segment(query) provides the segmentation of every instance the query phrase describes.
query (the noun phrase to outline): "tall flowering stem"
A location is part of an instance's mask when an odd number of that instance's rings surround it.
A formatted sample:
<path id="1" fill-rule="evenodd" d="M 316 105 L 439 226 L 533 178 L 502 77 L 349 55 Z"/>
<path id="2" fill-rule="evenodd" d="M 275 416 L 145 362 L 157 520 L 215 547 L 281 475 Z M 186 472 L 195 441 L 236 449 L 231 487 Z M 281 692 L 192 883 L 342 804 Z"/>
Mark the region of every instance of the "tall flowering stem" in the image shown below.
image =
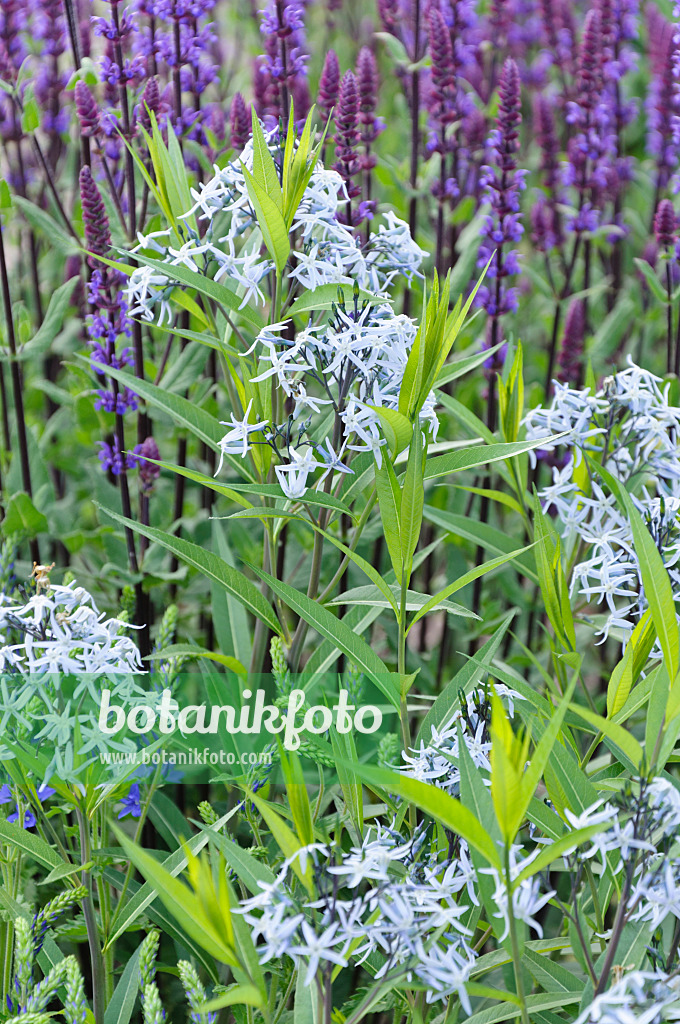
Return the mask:
<path id="1" fill-rule="evenodd" d="M 520 239 L 524 231 L 520 216 L 520 192 L 525 187 L 524 172 L 517 168 L 516 154 L 519 147 L 519 127 L 521 120 L 521 99 L 519 71 L 514 60 L 507 57 L 501 72 L 499 82 L 499 107 L 496 130 L 491 134 L 490 141 L 495 158 L 494 164 L 483 168 L 483 180 L 491 210 L 485 221 L 478 262 L 483 267 L 488 265 L 487 273 L 490 283 L 479 290 L 476 302 L 486 310 L 489 317 L 489 345 L 492 350 L 502 341 L 501 316 L 517 309 L 516 290 L 507 286 L 507 280 L 520 272 L 516 249 L 509 248 Z M 496 371 L 502 369 L 504 348 L 492 354 L 487 370 L 488 387 L 487 410 L 487 425 L 492 433 L 496 428 Z M 473 594 L 473 609 L 477 612 L 481 599 L 481 576 L 475 582 Z M 489 511 L 488 499 L 484 495 L 480 509 L 480 520 L 487 523 Z M 491 480 L 488 474 L 484 480 L 484 489 L 489 490 Z M 478 561 L 483 557 L 482 549 L 477 550 Z"/>
<path id="2" fill-rule="evenodd" d="M 499 109 L 496 129 L 489 138 L 496 162 L 483 168 L 483 181 L 491 210 L 485 221 L 477 265 L 484 267 L 489 262 L 487 274 L 492 283 L 479 289 L 476 302 L 486 310 L 490 318 L 489 338 L 492 349 L 498 344 L 502 337 L 500 317 L 517 309 L 516 289 L 507 286 L 508 279 L 520 272 L 516 249 L 509 248 L 520 240 L 524 230 L 521 221 L 519 196 L 525 185 L 525 172 L 517 168 L 516 154 L 519 148 L 519 127 L 521 120 L 520 80 L 517 64 L 509 57 L 504 63 L 499 82 Z M 490 429 L 495 429 L 495 402 L 490 392 L 488 416 Z"/>
<path id="3" fill-rule="evenodd" d="M 665 259 L 665 274 L 667 298 L 667 350 L 666 373 L 677 372 L 680 368 L 680 351 L 676 344 L 675 360 L 673 356 L 673 345 L 672 264 L 677 237 L 676 230 L 676 217 L 672 202 L 665 198 L 657 206 L 654 221 L 654 231 L 657 244 Z"/>
<path id="4" fill-rule="evenodd" d="M 370 221 L 373 215 L 375 204 L 372 197 L 372 171 L 376 164 L 376 157 L 371 151 L 372 146 L 383 128 L 382 122 L 375 114 L 377 104 L 378 82 L 378 72 L 374 53 L 367 47 L 362 47 L 357 60 L 356 74 L 359 102 L 360 137 L 363 148 L 360 162 L 363 173 L 363 192 L 362 209 L 366 217 L 366 239 L 370 234 Z"/>
<path id="5" fill-rule="evenodd" d="M 85 230 L 85 245 L 90 255 L 88 259 L 90 270 L 89 299 L 93 310 L 88 331 L 93 343 L 93 363 L 96 372 L 104 377 L 106 365 L 119 369 L 129 362 L 129 349 L 125 349 L 118 355 L 114 349 L 119 333 L 130 334 L 130 329 L 126 306 L 120 289 L 121 281 L 117 271 L 103 263 L 97 257 L 109 255 L 111 240 L 108 220 L 102 199 L 89 167 L 85 166 L 80 171 L 80 188 Z M 132 518 L 132 512 L 127 471 L 136 465 L 135 457 L 125 453 L 126 448 L 123 415 L 129 409 L 137 409 L 137 397 L 126 388 L 121 392 L 117 381 L 111 378 L 111 390 L 102 389 L 98 394 L 97 406 L 115 415 L 115 438 L 113 444 L 101 442 L 100 460 L 104 468 L 110 470 L 119 480 L 123 513 L 128 518 Z M 133 533 L 127 526 L 126 538 L 130 572 L 138 573 L 138 563 Z"/>
<path id="6" fill-rule="evenodd" d="M 20 364 L 17 358 L 17 349 L 7 262 L 4 240 L 4 230 L 0 222 L 0 278 L 6 326 L 6 333 L 10 354 L 10 369 L 17 428 L 22 484 L 24 491 L 32 498 L 32 486 L 27 435 L 23 399 L 23 388 Z M 31 557 L 34 562 L 40 563 L 38 540 L 34 538 L 30 541 Z"/>
<path id="7" fill-rule="evenodd" d="M 439 179 L 435 188 L 437 203 L 436 249 L 435 264 L 439 274 L 443 272 L 444 218 L 447 195 L 446 179 L 447 175 L 446 155 L 450 148 L 447 131 L 456 119 L 456 81 L 453 60 L 453 48 L 450 34 L 440 9 L 433 4 L 430 9 L 428 20 L 428 38 L 432 65 L 430 89 L 428 101 L 430 128 L 433 137 L 428 148 L 439 155 Z"/>
<path id="8" fill-rule="evenodd" d="M 261 31 L 264 41 L 265 59 L 259 70 L 264 76 L 263 86 L 271 82 L 276 99 L 276 115 L 282 117 L 285 125 L 288 121 L 291 94 L 298 92 L 300 87 L 299 79 L 305 77 L 308 57 L 305 51 L 304 18 L 304 5 L 302 0 L 270 0 L 261 14 Z"/>
<path id="9" fill-rule="evenodd" d="M 337 110 L 335 118 L 336 130 L 334 139 L 336 160 L 333 167 L 341 176 L 345 184 L 347 200 L 343 221 L 351 227 L 354 222 L 352 207 L 352 200 L 360 194 L 360 188 L 353 180 L 362 168 L 358 152 L 359 132 L 358 124 L 359 114 L 359 98 L 356 78 L 352 71 L 346 71 L 340 84 Z"/>

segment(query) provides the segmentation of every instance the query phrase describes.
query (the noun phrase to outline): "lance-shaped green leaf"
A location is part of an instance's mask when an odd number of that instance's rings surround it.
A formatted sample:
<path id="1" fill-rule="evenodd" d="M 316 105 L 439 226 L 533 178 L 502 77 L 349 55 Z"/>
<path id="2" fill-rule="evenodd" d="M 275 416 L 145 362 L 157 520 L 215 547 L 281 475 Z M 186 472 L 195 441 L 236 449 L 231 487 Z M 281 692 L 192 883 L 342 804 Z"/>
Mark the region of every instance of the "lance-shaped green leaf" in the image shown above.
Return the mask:
<path id="1" fill-rule="evenodd" d="M 368 785 L 380 787 L 390 793 L 412 803 L 455 833 L 463 837 L 470 846 L 478 850 L 490 865 L 500 869 L 500 858 L 497 845 L 472 811 L 456 799 L 435 786 L 386 769 L 382 769 L 360 764 L 351 766 L 354 773 Z"/>
<path id="2" fill-rule="evenodd" d="M 524 407 L 523 356 L 521 343 L 518 343 L 514 359 L 508 378 L 507 385 L 499 376 L 498 383 L 498 397 L 501 429 L 505 440 L 510 443 L 518 438 Z"/>
<path id="3" fill-rule="evenodd" d="M 394 469 L 388 458 L 383 455 L 380 467 L 376 460 L 375 471 L 375 479 L 380 513 L 386 542 L 397 581 L 401 585 L 403 574 L 401 528 L 401 509 L 402 497 Z"/>
<path id="4" fill-rule="evenodd" d="M 545 609 L 556 636 L 565 651 L 574 651 L 576 647 L 575 629 L 569 596 L 568 586 L 562 565 L 560 541 L 551 528 L 542 510 L 539 498 L 535 491 L 534 496 L 534 529 L 536 540 L 535 556 L 538 578 Z"/>
<path id="5" fill-rule="evenodd" d="M 633 686 L 639 676 L 639 672 L 635 672 L 636 664 L 640 662 L 640 646 L 646 651 L 645 663 L 654 643 L 655 635 L 651 614 L 649 608 L 637 623 L 624 652 L 622 657 L 614 668 L 610 678 L 607 690 L 607 717 L 613 717 L 622 709 L 626 702 Z"/>
<path id="6" fill-rule="evenodd" d="M 502 556 L 490 560 L 471 570 L 433 596 L 415 615 L 408 628 L 407 633 L 416 622 L 435 608 L 443 601 L 478 578 L 532 549 L 533 545 L 529 545 Z"/>
<path id="7" fill-rule="evenodd" d="M 598 730 L 622 752 L 636 771 L 640 769 L 644 760 L 644 754 L 642 746 L 629 731 L 614 721 L 605 718 L 588 709 L 572 703 L 570 709 Z"/>
<path id="8" fill-rule="evenodd" d="M 275 578 L 257 567 L 251 566 L 253 572 L 268 584 L 271 590 L 281 598 L 283 602 L 325 638 L 329 639 L 375 682 L 388 699 L 395 707 L 399 707 L 399 697 L 391 672 L 366 641 L 325 608 L 288 584 Z"/>
<path id="9" fill-rule="evenodd" d="M 645 594 L 660 644 L 671 684 L 677 676 L 680 662 L 680 637 L 673 591 L 668 571 L 652 537 L 626 488 L 603 467 L 597 466 L 597 470 L 626 513 L 630 523 Z"/>
<path id="10" fill-rule="evenodd" d="M 277 635 L 282 636 L 281 626 L 272 607 L 250 579 L 215 554 L 198 545 L 155 528 L 138 523 L 100 505 L 97 505 L 104 513 L 116 521 L 162 546 L 221 586 L 264 623 Z"/>
<path id="11" fill-rule="evenodd" d="M 481 445 L 459 450 L 429 459 L 426 465 L 424 475 L 426 480 L 453 473 L 471 469 L 509 459 L 542 446 L 548 442 L 552 443 L 564 437 L 566 433 L 561 433 L 548 438 L 544 438 L 528 441 Z"/>
<path id="12" fill-rule="evenodd" d="M 424 499 L 423 476 L 423 462 L 424 456 L 421 425 L 417 420 L 413 427 L 411 441 L 401 497 L 400 526 L 401 558 L 405 580 L 408 584 L 411 574 L 413 558 L 420 536 L 423 516 Z"/>
<path id="13" fill-rule="evenodd" d="M 277 170 L 254 106 L 251 108 L 252 120 L 252 135 L 253 161 L 252 178 L 265 195 L 269 197 L 281 215 L 283 211 L 283 193 Z"/>
<path id="14" fill-rule="evenodd" d="M 152 885 L 161 901 L 177 920 L 192 939 L 220 962 L 233 966 L 239 966 L 233 942 L 225 926 L 227 921 L 217 921 L 215 912 L 209 914 L 199 895 L 165 869 L 151 854 L 129 839 L 121 829 L 112 824 L 112 829 L 129 860 Z M 224 912 L 225 906 L 221 901 L 219 910 Z M 192 854 L 187 850 L 187 857 L 191 863 Z"/>
<path id="15" fill-rule="evenodd" d="M 290 255 L 290 240 L 287 228 L 282 213 L 277 204 L 258 183 L 242 163 L 242 169 L 246 182 L 249 197 L 255 211 L 260 229 L 270 255 L 274 261 L 278 274 L 281 275 Z"/>
<path id="16" fill-rule="evenodd" d="M 218 282 L 200 272 L 181 265 L 170 265 L 157 258 L 152 258 L 141 253 L 129 254 L 137 263 L 151 268 L 171 282 L 176 282 L 197 292 L 215 301 L 235 316 L 252 327 L 258 332 L 264 328 L 265 322 L 262 316 L 254 308 L 243 304 L 243 299 L 232 289 L 222 282 Z M 136 268 L 120 261 L 97 256 L 100 261 L 119 270 L 129 276 Z"/>
<path id="17" fill-rule="evenodd" d="M 372 405 L 373 410 L 379 418 L 381 427 L 389 448 L 392 459 L 407 447 L 413 435 L 413 427 L 410 421 L 396 410 Z"/>

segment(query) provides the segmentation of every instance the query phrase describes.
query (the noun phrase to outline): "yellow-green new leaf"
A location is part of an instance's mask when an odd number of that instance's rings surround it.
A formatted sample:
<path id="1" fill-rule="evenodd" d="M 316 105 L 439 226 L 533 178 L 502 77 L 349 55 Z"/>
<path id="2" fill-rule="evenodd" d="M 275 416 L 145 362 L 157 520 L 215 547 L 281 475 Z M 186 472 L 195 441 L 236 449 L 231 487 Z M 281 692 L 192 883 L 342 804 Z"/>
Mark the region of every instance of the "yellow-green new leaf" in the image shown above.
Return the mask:
<path id="1" fill-rule="evenodd" d="M 276 203 L 258 183 L 242 163 L 242 169 L 246 182 L 249 197 L 255 211 L 260 229 L 268 250 L 274 262 L 279 275 L 283 272 L 289 257 L 291 248 L 289 234 L 281 211 Z"/>
<path id="2" fill-rule="evenodd" d="M 263 130 L 253 105 L 252 114 L 253 178 L 258 186 L 270 199 L 281 215 L 283 212 L 283 197 L 281 185 L 274 161 L 266 141 Z"/>

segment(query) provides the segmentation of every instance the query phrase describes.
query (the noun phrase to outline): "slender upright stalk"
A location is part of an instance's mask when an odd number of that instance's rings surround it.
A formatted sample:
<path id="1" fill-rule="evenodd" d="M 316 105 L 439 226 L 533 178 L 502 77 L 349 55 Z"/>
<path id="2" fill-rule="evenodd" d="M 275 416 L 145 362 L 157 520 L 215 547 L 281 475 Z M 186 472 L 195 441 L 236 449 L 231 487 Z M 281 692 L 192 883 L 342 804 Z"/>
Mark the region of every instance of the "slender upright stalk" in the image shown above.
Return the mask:
<path id="1" fill-rule="evenodd" d="M 81 879 L 83 886 L 87 889 L 87 893 L 82 902 L 91 961 L 92 979 L 93 1008 L 95 1024 L 103 1024 L 105 1009 L 105 979 L 104 962 L 100 944 L 93 897 L 93 884 L 91 871 L 83 871 Z M 91 848 L 89 828 L 89 822 L 79 806 L 75 809 L 79 832 L 81 859 L 84 866 L 91 861 Z"/>
<path id="2" fill-rule="evenodd" d="M 23 398 L 23 387 L 21 371 L 17 357 L 17 349 L 11 301 L 11 296 L 2 225 L 0 223 L 0 274 L 7 335 L 10 352 L 10 369 L 14 404 L 17 423 L 17 432 L 23 489 L 32 499 L 32 488 L 28 445 Z M 31 558 L 36 564 L 40 562 L 38 539 L 34 538 L 30 542 Z"/>
<path id="3" fill-rule="evenodd" d="M 508 915 L 514 973 L 517 992 L 520 1002 L 522 1024 L 530 1024 L 526 1003 L 522 973 L 522 962 L 512 902 L 512 882 L 509 857 L 509 847 L 505 849 L 505 877 L 508 905 Z"/>

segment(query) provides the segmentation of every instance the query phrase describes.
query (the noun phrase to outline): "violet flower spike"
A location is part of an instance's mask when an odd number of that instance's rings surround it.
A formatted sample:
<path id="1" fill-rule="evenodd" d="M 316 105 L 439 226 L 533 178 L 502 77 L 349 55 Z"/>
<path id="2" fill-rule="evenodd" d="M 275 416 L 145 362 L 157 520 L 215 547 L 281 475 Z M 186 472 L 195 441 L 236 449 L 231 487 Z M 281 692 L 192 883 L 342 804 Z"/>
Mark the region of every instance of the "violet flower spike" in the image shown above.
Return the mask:
<path id="1" fill-rule="evenodd" d="M 578 389 L 582 383 L 585 328 L 585 314 L 583 301 L 576 299 L 571 302 L 565 320 L 565 325 L 558 358 L 558 380 Z"/>
<path id="2" fill-rule="evenodd" d="M 251 133 L 251 119 L 243 97 L 241 93 L 237 92 L 232 101 L 230 111 L 230 131 L 231 145 L 233 149 L 238 151 L 242 150 L 249 138 Z"/>
<path id="3" fill-rule="evenodd" d="M 359 139 L 358 119 L 359 111 L 359 100 L 356 79 L 352 71 L 347 71 L 341 80 L 335 120 L 336 130 L 334 138 L 336 159 L 333 167 L 344 180 L 348 198 L 343 221 L 352 227 L 354 220 L 352 212 L 352 199 L 359 195 L 360 188 L 351 180 L 360 172 L 361 166 L 357 148 Z"/>
<path id="4" fill-rule="evenodd" d="M 331 116 L 333 110 L 337 103 L 340 83 L 340 75 L 338 58 L 334 50 L 330 49 L 326 54 L 319 82 L 317 97 L 317 103 L 326 120 Z"/>
<path id="5" fill-rule="evenodd" d="M 521 121 L 519 72 L 515 61 L 508 57 L 503 67 L 499 83 L 499 110 L 496 130 L 489 136 L 495 159 L 494 165 L 483 168 L 483 182 L 491 210 L 485 221 L 477 265 L 483 267 L 491 260 L 487 273 L 490 283 L 480 288 L 476 298 L 476 304 L 485 308 L 490 318 L 490 346 L 494 347 L 500 340 L 500 317 L 517 309 L 517 296 L 514 288 L 508 288 L 505 281 L 520 272 L 516 250 L 508 248 L 521 238 L 524 230 L 521 221 L 519 195 L 525 184 L 525 172 L 517 169 L 516 153 L 519 147 L 519 125 Z"/>
<path id="6" fill-rule="evenodd" d="M 673 290 L 672 269 L 672 261 L 675 255 L 675 248 L 677 240 L 677 220 L 673 204 L 669 199 L 663 199 L 658 204 L 654 219 L 654 231 L 656 242 L 665 259 L 665 277 L 667 300 L 666 308 L 667 320 L 667 349 L 666 372 L 671 373 L 677 363 L 680 369 L 680 319 L 676 344 L 675 359 L 673 355 L 673 309 L 672 294 Z"/>
<path id="7" fill-rule="evenodd" d="M 80 79 L 75 85 L 75 104 L 81 135 L 87 138 L 95 137 L 100 129 L 100 113 L 96 102 L 87 84 Z"/>

